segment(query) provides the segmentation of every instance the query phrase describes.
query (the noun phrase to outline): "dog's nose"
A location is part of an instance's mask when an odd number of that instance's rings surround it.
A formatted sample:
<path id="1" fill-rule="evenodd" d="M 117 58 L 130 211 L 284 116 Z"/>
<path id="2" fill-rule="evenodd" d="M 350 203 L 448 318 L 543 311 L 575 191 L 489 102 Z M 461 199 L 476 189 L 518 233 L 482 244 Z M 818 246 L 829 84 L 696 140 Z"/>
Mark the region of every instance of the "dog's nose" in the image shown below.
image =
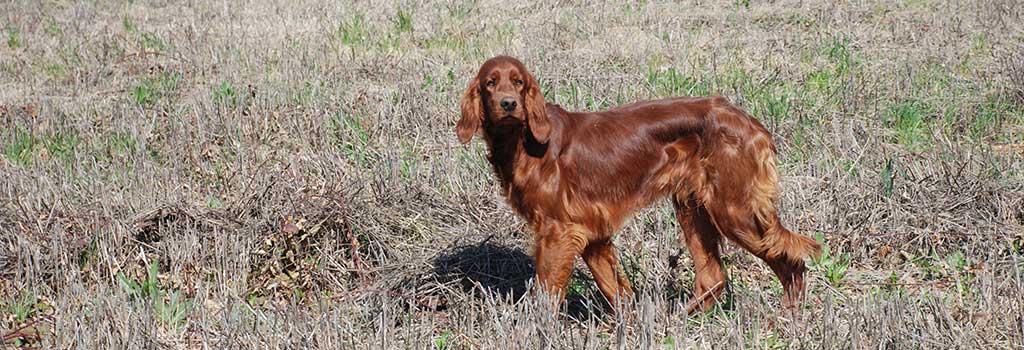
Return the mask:
<path id="1" fill-rule="evenodd" d="M 501 100 L 500 104 L 502 108 L 506 111 L 510 112 L 514 110 L 517 106 L 517 102 L 512 98 L 505 98 Z"/>

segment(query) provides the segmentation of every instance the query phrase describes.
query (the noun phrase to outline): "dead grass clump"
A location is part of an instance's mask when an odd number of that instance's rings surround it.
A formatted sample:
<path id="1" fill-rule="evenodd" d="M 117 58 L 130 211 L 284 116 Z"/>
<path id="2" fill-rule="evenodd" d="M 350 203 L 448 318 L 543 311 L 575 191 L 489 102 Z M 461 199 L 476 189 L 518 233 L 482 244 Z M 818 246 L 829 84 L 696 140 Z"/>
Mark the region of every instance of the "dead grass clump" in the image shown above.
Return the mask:
<path id="1" fill-rule="evenodd" d="M 345 289 L 353 287 L 352 282 L 366 282 L 366 274 L 377 261 L 372 251 L 366 248 L 372 245 L 368 240 L 372 238 L 358 233 L 349 222 L 351 214 L 346 210 L 347 200 L 344 194 L 335 190 L 325 190 L 317 192 L 311 189 L 300 189 L 292 200 L 286 216 L 281 218 L 280 226 L 261 235 L 253 255 L 249 281 L 250 295 L 270 298 L 276 300 L 316 300 L 319 295 L 313 294 L 307 299 L 305 294 L 340 288 Z"/>

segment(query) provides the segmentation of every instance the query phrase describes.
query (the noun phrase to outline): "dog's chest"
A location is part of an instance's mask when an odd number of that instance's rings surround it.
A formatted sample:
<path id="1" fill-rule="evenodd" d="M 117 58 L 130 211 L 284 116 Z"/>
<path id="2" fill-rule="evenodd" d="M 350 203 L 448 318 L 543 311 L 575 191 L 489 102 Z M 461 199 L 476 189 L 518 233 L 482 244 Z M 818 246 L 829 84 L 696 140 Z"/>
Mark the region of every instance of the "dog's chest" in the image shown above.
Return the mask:
<path id="1" fill-rule="evenodd" d="M 537 216 L 543 216 L 557 218 L 564 216 L 567 197 L 566 190 L 561 182 L 561 177 L 557 164 L 549 163 L 536 159 L 526 162 L 520 163 L 514 168 L 510 177 L 505 185 L 505 194 L 510 206 L 519 214 L 529 220 Z"/>

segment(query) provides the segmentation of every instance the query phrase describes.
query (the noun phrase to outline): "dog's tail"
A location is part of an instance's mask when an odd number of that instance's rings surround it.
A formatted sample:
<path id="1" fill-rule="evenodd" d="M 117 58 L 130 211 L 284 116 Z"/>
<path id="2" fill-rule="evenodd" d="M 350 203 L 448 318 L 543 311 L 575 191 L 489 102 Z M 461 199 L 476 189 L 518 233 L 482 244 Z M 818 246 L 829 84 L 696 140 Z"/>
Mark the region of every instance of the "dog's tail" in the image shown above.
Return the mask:
<path id="1" fill-rule="evenodd" d="M 776 205 L 778 194 L 778 177 L 776 171 L 776 159 L 774 147 L 770 143 L 764 147 L 761 147 L 755 155 L 757 171 L 753 180 L 751 203 L 754 214 L 761 232 L 761 238 L 755 242 L 754 250 L 761 252 L 769 259 L 784 258 L 792 263 L 800 262 L 806 257 L 820 255 L 821 244 L 806 236 L 794 233 L 783 227 L 777 214 Z"/>

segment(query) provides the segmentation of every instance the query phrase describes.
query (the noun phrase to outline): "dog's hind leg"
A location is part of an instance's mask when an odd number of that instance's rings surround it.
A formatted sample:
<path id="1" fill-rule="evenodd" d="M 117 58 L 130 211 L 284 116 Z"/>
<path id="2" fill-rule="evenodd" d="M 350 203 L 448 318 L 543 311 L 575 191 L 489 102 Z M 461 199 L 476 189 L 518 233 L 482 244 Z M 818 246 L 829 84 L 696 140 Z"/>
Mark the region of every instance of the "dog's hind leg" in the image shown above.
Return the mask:
<path id="1" fill-rule="evenodd" d="M 691 198 L 680 200 L 676 197 L 673 202 L 675 207 L 677 220 L 681 228 L 681 235 L 689 251 L 694 262 L 694 284 L 693 297 L 688 303 L 688 312 L 699 310 L 707 310 L 714 305 L 721 295 L 726 283 L 726 275 L 721 259 L 720 246 L 721 236 L 718 230 L 711 221 L 707 210 Z"/>
<path id="2" fill-rule="evenodd" d="M 794 307 L 802 298 L 804 290 L 803 274 L 806 270 L 803 258 L 817 254 L 820 244 L 805 236 L 794 233 L 783 227 L 778 217 L 775 204 L 778 192 L 774 153 L 769 144 L 756 145 L 746 153 L 722 152 L 714 161 L 716 168 L 714 195 L 705 202 L 713 222 L 727 238 L 765 261 L 779 279 L 784 289 L 784 305 L 788 308 Z"/>

